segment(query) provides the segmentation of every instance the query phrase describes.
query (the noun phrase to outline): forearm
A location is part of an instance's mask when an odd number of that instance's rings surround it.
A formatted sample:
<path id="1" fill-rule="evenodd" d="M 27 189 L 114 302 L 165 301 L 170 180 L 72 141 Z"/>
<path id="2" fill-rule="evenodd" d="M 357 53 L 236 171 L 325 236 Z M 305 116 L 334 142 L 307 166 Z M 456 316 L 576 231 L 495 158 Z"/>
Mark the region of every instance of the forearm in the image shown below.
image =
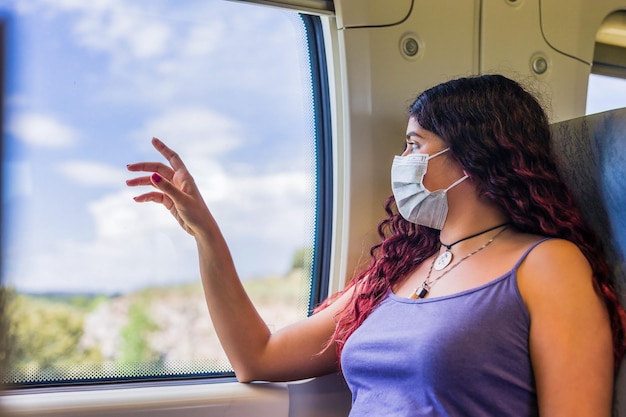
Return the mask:
<path id="1" fill-rule="evenodd" d="M 211 318 L 218 337 L 236 373 L 239 380 L 248 381 L 254 378 L 254 369 L 262 362 L 261 358 L 271 336 L 271 332 L 255 308 L 247 294 L 238 276 L 228 247 L 215 221 L 210 221 L 208 225 L 202 228 L 205 233 L 196 237 L 199 256 L 200 272 L 206 301 Z"/>

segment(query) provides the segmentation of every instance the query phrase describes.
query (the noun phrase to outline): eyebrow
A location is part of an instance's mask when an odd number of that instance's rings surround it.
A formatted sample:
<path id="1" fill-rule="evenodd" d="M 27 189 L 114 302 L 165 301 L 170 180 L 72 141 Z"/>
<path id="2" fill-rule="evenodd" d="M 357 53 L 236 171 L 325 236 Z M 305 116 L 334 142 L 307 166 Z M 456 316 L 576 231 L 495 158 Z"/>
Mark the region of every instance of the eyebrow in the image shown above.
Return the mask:
<path id="1" fill-rule="evenodd" d="M 411 132 L 407 132 L 406 137 L 407 140 L 411 138 L 412 137 L 417 137 L 421 139 L 424 139 L 424 137 L 416 132 L 412 131 Z"/>

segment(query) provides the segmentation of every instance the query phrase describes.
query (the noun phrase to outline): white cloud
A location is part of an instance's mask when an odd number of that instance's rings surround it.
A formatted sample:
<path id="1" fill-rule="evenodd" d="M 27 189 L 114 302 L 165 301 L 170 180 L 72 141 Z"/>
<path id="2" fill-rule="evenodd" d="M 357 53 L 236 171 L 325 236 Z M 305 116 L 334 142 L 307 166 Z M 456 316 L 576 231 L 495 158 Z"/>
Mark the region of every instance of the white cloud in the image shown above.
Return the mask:
<path id="1" fill-rule="evenodd" d="M 83 18 L 78 20 L 75 29 L 76 38 L 79 44 L 94 50 L 107 52 L 113 56 L 137 59 L 144 59 L 161 56 L 168 48 L 168 44 L 171 40 L 171 32 L 168 26 L 154 19 L 146 19 L 146 13 L 142 13 L 141 9 L 118 3 L 111 3 L 109 8 L 92 8 L 90 3 L 86 2 L 82 8 Z"/>
<path id="2" fill-rule="evenodd" d="M 226 24 L 220 21 L 208 26 L 192 26 L 189 31 L 187 40 L 183 44 L 181 50 L 183 54 L 189 59 L 196 57 L 203 58 L 213 52 L 220 43 L 223 37 L 228 35 L 226 33 Z"/>
<path id="3" fill-rule="evenodd" d="M 179 229 L 178 224 L 168 211 L 162 205 L 147 203 L 139 204 L 132 201 L 132 196 L 137 195 L 136 191 L 129 189 L 125 189 L 114 194 L 110 194 L 90 203 L 88 209 L 96 223 L 96 239 L 100 241 L 112 241 L 115 245 L 136 239 L 152 230 L 159 230 L 164 232 Z"/>
<path id="4" fill-rule="evenodd" d="M 127 175 L 127 171 L 120 168 L 99 162 L 91 161 L 68 161 L 63 163 L 58 166 L 59 171 L 70 180 L 81 185 L 92 186 L 117 187 L 122 184 Z"/>
<path id="5" fill-rule="evenodd" d="M 260 241 L 265 245 L 281 245 L 287 243 L 293 247 L 297 247 L 303 244 L 303 239 L 313 227 L 313 218 L 314 190 L 308 177 L 302 172 L 283 172 L 264 176 L 251 176 L 230 178 L 227 187 L 229 191 L 227 198 L 215 202 L 214 206 L 218 220 L 223 223 L 224 228 L 234 239 L 249 238 L 251 242 Z"/>
<path id="6" fill-rule="evenodd" d="M 72 127 L 63 123 L 51 115 L 34 113 L 20 113 L 12 117 L 9 123 L 8 131 L 22 141 L 28 144 L 41 147 L 56 148 L 66 147 L 74 143 L 78 136 L 78 132 Z"/>
<path id="7" fill-rule="evenodd" d="M 214 157 L 235 149 L 240 146 L 242 142 L 240 129 L 235 121 L 208 108 L 196 107 L 171 109 L 160 115 L 147 120 L 142 127 L 135 131 L 132 136 L 138 141 L 147 143 L 148 139 L 155 135 L 179 152 L 183 152 L 196 158 Z"/>
<path id="8" fill-rule="evenodd" d="M 74 241 L 58 241 L 46 251 L 32 254 L 27 262 L 23 262 L 18 282 L 20 290 L 33 292 L 44 291 L 101 292 L 111 293 L 132 291 L 149 286 L 170 285 L 176 283 L 198 280 L 198 272 L 195 245 L 192 238 L 180 239 L 181 230 L 166 234 L 154 230 L 150 233 L 127 241 L 122 245 L 118 242 L 99 240 L 86 243 Z"/>
<path id="9" fill-rule="evenodd" d="M 23 291 L 65 291 L 122 292 L 149 286 L 169 284 L 197 279 L 198 274 L 196 248 L 193 238 L 183 231 L 165 208 L 156 204 L 138 204 L 131 199 L 134 194 L 131 190 L 124 189 L 89 203 L 88 208 L 96 225 L 94 238 L 84 241 L 66 236 L 48 244 L 43 249 L 27 253 L 15 253 L 11 260 L 14 265 L 8 278 L 9 284 L 17 284 Z"/>
<path id="10" fill-rule="evenodd" d="M 159 2 L 145 2 L 140 5 L 131 1 L 117 0 L 28 0 L 17 4 L 16 9 L 23 14 L 31 14 L 35 13 L 53 18 L 61 14 L 71 13 L 78 16 L 74 21 L 73 28 L 78 44 L 96 51 L 104 51 L 118 56 L 121 52 L 136 58 L 147 58 L 160 55 L 165 49 L 170 37 L 170 31 L 168 26 L 164 21 L 167 16 L 163 12 L 158 10 Z M 162 19 L 154 19 L 158 15 Z"/>

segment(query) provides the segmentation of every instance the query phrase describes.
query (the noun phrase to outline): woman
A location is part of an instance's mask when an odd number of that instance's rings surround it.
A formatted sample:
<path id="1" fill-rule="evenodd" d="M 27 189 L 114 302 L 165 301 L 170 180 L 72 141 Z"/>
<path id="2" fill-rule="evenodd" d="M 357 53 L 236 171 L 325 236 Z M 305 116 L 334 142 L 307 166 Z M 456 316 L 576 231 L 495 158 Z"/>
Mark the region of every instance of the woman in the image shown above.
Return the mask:
<path id="1" fill-rule="evenodd" d="M 496 74 L 453 80 L 423 92 L 410 107 L 405 152 L 392 162 L 392 195 L 386 206 L 388 217 L 379 227 L 381 242 L 372 248 L 370 265 L 342 292 L 321 306 L 312 316 L 272 335 L 243 290 L 224 239 L 185 166 L 176 153 L 155 138 L 152 143 L 170 163 L 147 162 L 128 165 L 129 170 L 153 173 L 127 181 L 130 186 L 151 185 L 158 190 L 134 197 L 137 202 L 161 202 L 197 241 L 202 279 L 207 303 L 216 331 L 240 381 L 300 379 L 342 370 L 354 396 L 351 415 L 422 416 L 442 415 L 610 416 L 614 373 L 625 350 L 626 315 L 617 298 L 596 239 L 585 224 L 558 175 L 550 151 L 548 121 L 538 102 L 517 83 Z"/>

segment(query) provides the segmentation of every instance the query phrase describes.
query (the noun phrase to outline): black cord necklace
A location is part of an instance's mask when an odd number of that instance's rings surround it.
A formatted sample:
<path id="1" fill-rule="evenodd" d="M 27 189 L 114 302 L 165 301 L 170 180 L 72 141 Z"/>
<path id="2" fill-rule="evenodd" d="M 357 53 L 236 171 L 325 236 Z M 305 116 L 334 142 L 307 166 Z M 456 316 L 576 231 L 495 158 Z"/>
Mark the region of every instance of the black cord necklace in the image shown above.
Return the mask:
<path id="1" fill-rule="evenodd" d="M 446 244 L 440 241 L 441 245 L 447 249 L 439 255 L 435 260 L 434 264 L 434 268 L 437 272 L 447 267 L 451 262 L 453 258 L 453 254 L 450 251 L 452 247 L 461 242 L 477 237 L 481 235 L 489 232 L 501 227 L 508 225 L 508 222 L 490 228 L 480 232 L 471 235 L 458 240 L 451 244 Z"/>
<path id="2" fill-rule="evenodd" d="M 440 279 L 455 268 L 464 261 L 487 247 L 508 228 L 505 227 L 489 240 L 481 246 L 463 257 L 456 263 L 451 266 L 451 268 L 445 271 L 439 276 L 431 280 L 431 274 L 436 260 L 432 262 L 426 278 L 418 288 L 413 292 L 409 298 L 414 299 L 423 298 L 427 296 L 431 289 L 436 283 Z M 505 224 L 488 230 L 494 230 L 495 228 L 508 225 Z M 478 235 L 488 232 L 485 231 L 478 234 Z M 471 236 L 465 239 L 473 237 Z M 448 246 L 453 246 L 453 244 Z"/>

